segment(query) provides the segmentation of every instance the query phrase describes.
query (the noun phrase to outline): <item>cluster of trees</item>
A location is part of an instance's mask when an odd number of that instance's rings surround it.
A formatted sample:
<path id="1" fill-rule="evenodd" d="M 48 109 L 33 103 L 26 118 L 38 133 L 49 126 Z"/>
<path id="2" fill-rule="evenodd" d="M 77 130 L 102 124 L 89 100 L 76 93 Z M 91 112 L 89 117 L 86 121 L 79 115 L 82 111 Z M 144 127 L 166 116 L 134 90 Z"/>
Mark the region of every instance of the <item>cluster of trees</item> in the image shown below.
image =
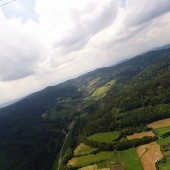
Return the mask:
<path id="1" fill-rule="evenodd" d="M 164 138 L 169 137 L 170 136 L 170 132 L 167 132 L 161 136 Z"/>
<path id="2" fill-rule="evenodd" d="M 117 150 L 121 150 L 128 149 L 130 148 L 139 146 L 145 144 L 152 142 L 157 140 L 159 138 L 156 136 L 152 137 L 144 137 L 139 139 L 125 140 L 120 141 L 116 143 L 115 148 Z"/>
<path id="3" fill-rule="evenodd" d="M 143 107 L 126 112 L 121 113 L 119 112 L 114 112 L 114 114 L 112 110 L 111 114 L 109 111 L 104 113 L 103 110 L 105 109 L 102 109 L 97 112 L 93 115 L 87 119 L 87 122 L 84 127 L 84 133 L 88 136 L 89 136 L 95 133 L 101 132 L 105 132 L 110 131 L 119 130 L 128 135 L 128 134 L 132 134 L 134 132 L 146 131 L 147 129 L 145 128 L 147 124 L 152 122 L 170 117 L 170 105 L 168 104 L 159 104 L 161 105 Z"/>
<path id="4" fill-rule="evenodd" d="M 157 170 L 159 170 L 159 165 L 166 163 L 167 159 L 166 161 L 166 157 L 161 158 L 163 159 L 157 161 L 155 165 L 156 165 Z"/>
<path id="5" fill-rule="evenodd" d="M 87 123 L 84 128 L 85 134 L 90 135 L 99 132 L 117 130 L 121 130 L 126 127 L 131 127 L 144 126 L 148 123 L 165 118 L 170 117 L 170 105 L 169 107 L 170 99 L 170 85 L 169 87 L 170 81 L 170 57 L 169 52 L 161 54 L 163 56 L 158 63 L 151 64 L 148 67 L 144 66 L 140 73 L 124 82 L 119 83 L 117 82 L 105 97 L 105 98 L 97 103 L 98 108 L 92 112 L 87 121 Z"/>
<path id="6" fill-rule="evenodd" d="M 149 128 L 143 125 L 144 126 L 140 125 L 142 126 L 136 126 L 138 127 L 132 126 L 134 127 L 129 127 L 122 129 L 120 133 L 121 135 L 121 137 L 125 137 L 129 135 L 131 135 L 135 133 L 138 133 L 146 131 L 150 131 L 152 129 L 150 128 Z"/>
<path id="7" fill-rule="evenodd" d="M 60 86 L 51 87 L 47 88 L 42 91 L 36 93 L 6 108 L 0 109 L 0 155 L 3 155 L 3 157 L 0 156 L 0 169 L 27 170 L 39 170 L 37 169 L 46 170 L 50 170 L 57 153 L 61 150 L 60 149 L 64 138 L 63 128 L 66 131 L 68 123 L 71 121 L 67 116 L 63 117 L 62 115 L 56 119 L 51 119 L 43 118 L 42 115 L 50 110 L 50 108 L 55 107 L 56 111 L 62 109 L 60 104 L 56 103 L 56 99 L 59 97 L 73 99 L 81 97 L 81 92 L 77 92 L 77 88 L 73 86 L 69 85 L 58 85 Z M 8 160 L 8 162 L 5 161 Z"/>
<path id="8" fill-rule="evenodd" d="M 130 140 L 126 139 L 115 141 L 114 141 L 110 143 L 102 143 L 96 142 L 92 140 L 90 140 L 86 138 L 83 142 L 88 145 L 93 147 L 98 148 L 97 152 L 101 151 L 105 151 L 122 150 L 127 149 L 139 146 L 145 144 L 152 142 L 153 141 L 155 141 L 159 138 L 156 136 L 152 137 L 146 137 L 135 139 Z"/>

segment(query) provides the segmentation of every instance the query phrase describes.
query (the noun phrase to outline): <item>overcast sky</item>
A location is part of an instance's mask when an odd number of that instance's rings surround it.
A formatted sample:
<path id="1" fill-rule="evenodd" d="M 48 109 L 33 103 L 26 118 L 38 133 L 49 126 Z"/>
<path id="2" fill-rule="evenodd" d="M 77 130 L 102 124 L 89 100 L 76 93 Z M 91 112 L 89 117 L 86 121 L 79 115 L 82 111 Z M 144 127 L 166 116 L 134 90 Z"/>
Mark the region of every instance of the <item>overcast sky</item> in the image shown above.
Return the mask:
<path id="1" fill-rule="evenodd" d="M 170 43 L 170 0 L 144 0 L 140 1 L 134 0 L 60 0 L 17 0 L 17 1 L 5 6 L 0 7 L 0 103 L 2 103 L 22 97 L 28 94 L 41 89 L 49 85 L 54 85 L 92 70 L 96 68 L 113 65 L 122 60 L 128 58 L 152 48 L 164 45 Z M 1 0 L 0 5 L 9 1 L 7 0 Z"/>

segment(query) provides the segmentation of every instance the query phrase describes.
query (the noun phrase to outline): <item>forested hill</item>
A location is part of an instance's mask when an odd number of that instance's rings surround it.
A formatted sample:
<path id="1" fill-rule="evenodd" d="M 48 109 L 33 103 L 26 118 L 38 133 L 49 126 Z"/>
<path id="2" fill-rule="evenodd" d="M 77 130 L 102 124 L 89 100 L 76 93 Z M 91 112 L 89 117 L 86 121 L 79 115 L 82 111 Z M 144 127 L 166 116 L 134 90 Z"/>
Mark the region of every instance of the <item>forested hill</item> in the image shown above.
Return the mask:
<path id="1" fill-rule="evenodd" d="M 50 170 L 56 156 L 59 152 L 65 137 L 65 133 L 68 132 L 70 123 L 75 119 L 74 132 L 72 138 L 65 151 L 69 148 L 73 148 L 87 137 L 98 132 L 104 132 L 118 130 L 126 133 L 127 129 L 132 132 L 135 128 L 143 129 L 147 123 L 168 117 L 170 117 L 170 86 L 170 48 L 162 50 L 154 51 L 136 57 L 112 67 L 101 68 L 72 80 L 63 83 L 56 86 L 48 87 L 43 90 L 33 94 L 16 103 L 4 108 L 0 109 L 0 169 L 9 170 L 7 169 L 20 170 Z M 63 168 L 68 162 L 63 158 Z"/>

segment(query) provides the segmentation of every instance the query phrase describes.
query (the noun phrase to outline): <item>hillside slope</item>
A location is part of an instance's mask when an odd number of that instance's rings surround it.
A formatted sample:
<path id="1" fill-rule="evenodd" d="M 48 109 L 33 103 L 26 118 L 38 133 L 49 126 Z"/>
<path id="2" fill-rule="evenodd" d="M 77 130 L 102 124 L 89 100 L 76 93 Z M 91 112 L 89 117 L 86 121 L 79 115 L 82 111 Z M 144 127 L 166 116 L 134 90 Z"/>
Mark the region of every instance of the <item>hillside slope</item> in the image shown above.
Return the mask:
<path id="1" fill-rule="evenodd" d="M 147 123 L 167 117 L 169 117 L 170 110 L 169 106 L 170 98 L 170 90 L 169 86 L 170 82 L 170 48 L 165 50 L 155 51 L 142 55 L 112 67 L 102 68 L 86 74 L 77 78 L 55 86 L 46 88 L 42 91 L 33 94 L 18 102 L 0 110 L 0 156 L 0 169 L 27 170 L 49 170 L 51 167 L 56 155 L 59 151 L 65 136 L 65 132 L 68 132 L 70 122 L 74 119 L 77 120 L 72 133 L 72 139 L 65 150 L 74 148 L 77 144 L 90 135 L 100 132 L 119 130 L 126 132 L 128 128 L 139 128 L 143 129 Z M 67 154 L 63 157 L 63 160 L 67 160 Z"/>

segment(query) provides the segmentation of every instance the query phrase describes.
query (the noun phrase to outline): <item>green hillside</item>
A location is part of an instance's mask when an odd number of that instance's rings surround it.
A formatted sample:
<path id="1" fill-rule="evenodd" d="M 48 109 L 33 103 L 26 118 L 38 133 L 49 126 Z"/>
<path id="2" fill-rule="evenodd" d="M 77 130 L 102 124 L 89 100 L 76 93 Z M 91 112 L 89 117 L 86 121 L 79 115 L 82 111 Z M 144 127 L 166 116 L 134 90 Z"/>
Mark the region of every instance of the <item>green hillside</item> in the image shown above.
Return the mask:
<path id="1" fill-rule="evenodd" d="M 72 80 L 63 83 L 56 86 L 48 87 L 43 90 L 33 94 L 10 106 L 0 109 L 0 169 L 7 170 L 49 170 L 58 166 L 58 156 L 66 135 L 69 131 L 69 136 L 64 147 L 64 152 L 62 156 L 60 167 L 61 170 L 68 169 L 75 169 L 79 166 L 87 166 L 97 161 L 98 167 L 106 168 L 107 166 L 111 166 L 111 162 L 115 161 L 126 169 L 130 169 L 131 165 L 141 170 L 141 165 L 138 157 L 129 157 L 126 155 L 137 155 L 135 149 L 137 146 L 157 140 L 157 137 L 145 137 L 141 139 L 129 140 L 125 136 L 135 133 L 150 130 L 145 126 L 154 121 L 170 117 L 170 49 L 150 52 L 136 57 L 112 67 L 101 68 Z M 91 151 L 79 151 L 87 158 L 87 162 L 82 162 L 83 158 L 78 154 L 75 158 L 74 151 L 80 143 L 84 143 L 87 149 L 96 148 Z M 79 160 L 75 167 L 67 163 L 72 160 Z M 112 158 L 107 158 L 116 150 L 117 152 Z M 70 129 L 71 123 L 74 119 L 74 126 Z M 135 164 L 129 164 L 132 160 Z M 122 159 L 118 156 L 122 154 Z M 99 158 L 94 156 L 96 154 Z M 98 160 L 95 161 L 93 157 Z"/>

